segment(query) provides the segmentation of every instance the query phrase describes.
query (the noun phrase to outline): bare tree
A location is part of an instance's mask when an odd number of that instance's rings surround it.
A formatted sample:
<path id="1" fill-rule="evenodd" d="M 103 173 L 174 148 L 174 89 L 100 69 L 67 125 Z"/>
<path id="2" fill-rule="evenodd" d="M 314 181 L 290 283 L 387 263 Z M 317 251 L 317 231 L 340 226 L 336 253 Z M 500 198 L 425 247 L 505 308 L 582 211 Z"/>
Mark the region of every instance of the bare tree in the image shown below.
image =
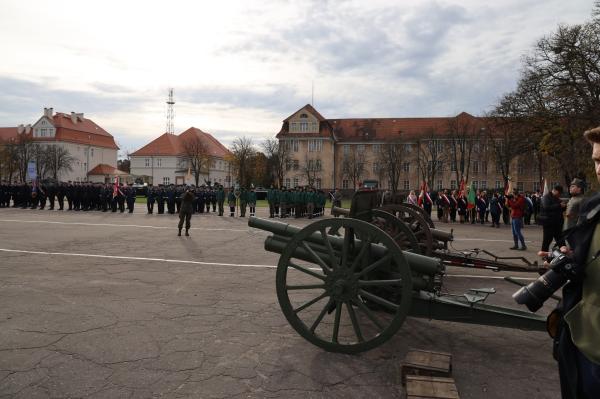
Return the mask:
<path id="1" fill-rule="evenodd" d="M 34 146 L 33 141 L 31 135 L 21 133 L 11 142 L 10 146 L 12 146 L 12 155 L 17 166 L 17 170 L 19 179 L 23 182 L 27 180 L 27 173 L 28 165 L 29 161 L 33 159 Z"/>
<path id="2" fill-rule="evenodd" d="M 286 164 L 290 163 L 290 148 L 284 141 L 280 141 L 276 139 L 267 139 L 261 144 L 267 158 L 269 171 L 276 182 L 277 187 L 282 187 L 286 169 Z"/>
<path id="3" fill-rule="evenodd" d="M 406 150 L 406 143 L 400 139 L 396 139 L 387 142 L 381 145 L 378 153 L 376 154 L 377 172 L 381 179 L 383 176 L 387 177 L 392 193 L 395 194 L 398 190 L 399 181 L 400 177 L 403 172 L 403 165 L 407 151 Z"/>
<path id="4" fill-rule="evenodd" d="M 365 164 L 364 159 L 364 154 L 360 154 L 356 146 L 350 146 L 348 152 L 344 154 L 342 164 L 342 169 L 344 177 L 352 181 L 354 190 L 357 189 L 362 177 L 366 172 Z"/>
<path id="5" fill-rule="evenodd" d="M 189 163 L 190 169 L 194 177 L 195 185 L 199 187 L 200 177 L 203 174 L 208 174 L 210 165 L 210 156 L 207 147 L 198 135 L 194 135 L 187 138 L 182 142 L 184 153 Z"/>
<path id="6" fill-rule="evenodd" d="M 482 127 L 476 124 L 474 119 L 464 116 L 459 116 L 448 121 L 448 141 L 449 151 L 448 156 L 451 169 L 455 174 L 456 181 L 459 182 L 463 178 L 468 182 L 472 163 L 475 158 L 479 158 L 482 152 L 481 148 L 482 138 Z"/>
<path id="7" fill-rule="evenodd" d="M 445 149 L 445 142 L 439 139 L 439 136 L 434 129 L 430 129 L 425 132 L 424 138 L 417 140 L 417 148 L 418 152 L 417 157 L 419 170 L 423 181 L 427 182 L 429 187 L 433 189 L 436 178 L 439 174 L 443 173 L 445 160 L 446 162 L 448 158 L 448 153 Z"/>
<path id="8" fill-rule="evenodd" d="M 232 144 L 232 148 L 234 168 L 235 168 L 238 174 L 238 178 L 239 182 L 242 187 L 247 187 L 251 181 L 251 162 L 255 152 L 252 141 L 252 139 L 244 136 L 236 138 Z"/>
<path id="9" fill-rule="evenodd" d="M 316 180 L 321 177 L 322 167 L 321 160 L 317 158 L 309 158 L 308 154 L 305 154 L 305 160 L 304 164 L 301 168 L 301 171 L 306 178 L 308 185 L 313 186 Z"/>
<path id="10" fill-rule="evenodd" d="M 72 171 L 75 158 L 71 155 L 67 149 L 61 146 L 57 145 L 48 145 L 47 148 L 46 163 L 47 161 L 47 170 L 49 174 L 53 177 L 57 181 L 62 171 Z"/>

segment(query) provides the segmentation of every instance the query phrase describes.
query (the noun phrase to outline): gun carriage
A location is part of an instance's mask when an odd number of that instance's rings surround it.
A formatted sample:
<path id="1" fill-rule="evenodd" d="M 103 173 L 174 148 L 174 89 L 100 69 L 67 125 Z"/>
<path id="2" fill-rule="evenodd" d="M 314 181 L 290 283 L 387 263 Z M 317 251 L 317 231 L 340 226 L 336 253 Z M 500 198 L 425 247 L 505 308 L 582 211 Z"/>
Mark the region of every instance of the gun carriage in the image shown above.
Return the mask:
<path id="1" fill-rule="evenodd" d="M 443 294 L 442 289 L 445 266 L 443 259 L 421 255 L 422 247 L 409 226 L 395 215 L 380 209 L 367 208 L 375 203 L 376 197 L 367 193 L 358 193 L 354 198 L 347 217 L 320 220 L 302 228 L 254 217 L 249 218 L 248 226 L 274 233 L 265 239 L 265 250 L 280 254 L 276 274 L 276 289 L 279 303 L 284 315 L 292 327 L 308 341 L 328 351 L 347 353 L 357 353 L 375 348 L 390 339 L 400 328 L 407 316 L 530 330 L 545 330 L 546 318 L 536 314 L 482 303 L 489 295 L 495 293 L 494 289 L 473 289 L 462 295 Z M 432 238 L 438 234 L 430 232 Z"/>

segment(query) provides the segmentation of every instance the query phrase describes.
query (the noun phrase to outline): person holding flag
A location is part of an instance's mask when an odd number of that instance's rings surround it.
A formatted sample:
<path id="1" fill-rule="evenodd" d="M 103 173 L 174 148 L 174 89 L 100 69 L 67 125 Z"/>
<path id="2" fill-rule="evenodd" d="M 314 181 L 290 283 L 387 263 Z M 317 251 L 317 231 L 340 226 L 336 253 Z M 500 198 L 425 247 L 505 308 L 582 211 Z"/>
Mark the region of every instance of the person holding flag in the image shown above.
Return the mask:
<path id="1" fill-rule="evenodd" d="M 418 205 L 424 209 L 427 213 L 430 217 L 432 215 L 431 214 L 433 202 L 429 194 L 429 190 L 428 185 L 426 181 L 423 181 L 421 188 L 420 194 L 418 198 Z"/>
<path id="2" fill-rule="evenodd" d="M 475 188 L 472 182 L 467 195 L 467 214 L 468 218 L 471 222 L 471 224 L 475 224 L 476 214 L 476 197 Z"/>

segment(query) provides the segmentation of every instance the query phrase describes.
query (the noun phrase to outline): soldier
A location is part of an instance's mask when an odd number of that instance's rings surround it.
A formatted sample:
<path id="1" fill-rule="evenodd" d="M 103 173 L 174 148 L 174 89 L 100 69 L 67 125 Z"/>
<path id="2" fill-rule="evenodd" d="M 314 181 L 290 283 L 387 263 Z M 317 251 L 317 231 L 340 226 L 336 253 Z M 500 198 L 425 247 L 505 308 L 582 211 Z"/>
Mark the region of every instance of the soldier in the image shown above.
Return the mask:
<path id="1" fill-rule="evenodd" d="M 236 198 L 235 194 L 234 193 L 234 189 L 232 188 L 230 188 L 228 195 L 228 203 L 230 210 L 230 216 L 233 217 L 235 216 Z"/>
<path id="2" fill-rule="evenodd" d="M 158 210 L 157 214 L 164 214 L 165 193 L 163 187 L 163 185 L 159 185 L 157 190 L 156 193 L 156 198 Z"/>
<path id="3" fill-rule="evenodd" d="M 182 185 L 178 185 L 176 188 L 175 193 L 175 198 L 176 212 L 179 213 L 181 204 L 181 198 L 184 192 L 184 189 Z"/>
<path id="4" fill-rule="evenodd" d="M 245 217 L 247 204 L 248 200 L 248 193 L 244 187 L 241 187 L 240 192 L 239 198 L 240 204 L 240 217 Z"/>
<path id="5" fill-rule="evenodd" d="M 181 236 L 181 232 L 185 219 L 185 227 L 186 231 L 184 235 L 189 236 L 189 230 L 191 226 L 191 218 L 194 211 L 193 207 L 194 195 L 190 189 L 188 188 L 185 192 L 182 197 L 182 202 L 179 215 L 178 236 Z"/>
<path id="6" fill-rule="evenodd" d="M 219 185 L 216 194 L 216 201 L 217 199 L 219 213 L 218 214 L 219 216 L 223 216 L 224 211 L 224 207 L 225 193 L 222 185 Z"/>
<path id="7" fill-rule="evenodd" d="M 170 184 L 168 188 L 166 193 L 167 201 L 167 209 L 169 214 L 174 214 L 175 212 L 175 198 L 176 194 L 175 192 L 175 188 L 173 184 Z"/>
<path id="8" fill-rule="evenodd" d="M 40 211 L 44 209 L 46 205 L 47 195 L 47 189 L 46 185 L 41 182 L 39 182 L 38 191 L 39 207 Z"/>
<path id="9" fill-rule="evenodd" d="M 314 189 L 310 188 L 305 194 L 305 198 L 307 211 L 306 212 L 308 216 L 309 219 L 312 219 L 314 211 L 316 199 L 316 194 L 314 191 Z"/>
<path id="10" fill-rule="evenodd" d="M 270 218 L 274 218 L 275 212 L 275 191 L 273 186 L 272 184 L 267 192 L 267 198 L 269 209 L 269 216 Z"/>
<path id="11" fill-rule="evenodd" d="M 253 186 L 251 189 L 249 193 L 247 193 L 248 203 L 248 205 L 250 209 L 250 216 L 255 216 L 256 202 L 256 194 Z"/>
<path id="12" fill-rule="evenodd" d="M 146 188 L 147 208 L 148 214 L 152 214 L 153 212 L 155 199 L 153 187 L 150 185 Z"/>
<path id="13" fill-rule="evenodd" d="M 285 218 L 287 214 L 287 203 L 288 193 L 285 186 L 283 186 L 280 192 L 279 197 L 279 205 L 280 209 L 279 210 L 280 218 Z"/>
<path id="14" fill-rule="evenodd" d="M 204 194 L 206 211 L 206 213 L 210 213 L 211 197 L 211 187 L 209 186 L 205 189 Z"/>
<path id="15" fill-rule="evenodd" d="M 48 209 L 50 210 L 54 210 L 54 206 L 56 194 L 56 186 L 54 182 L 50 182 L 47 187 L 48 193 Z"/>
<path id="16" fill-rule="evenodd" d="M 58 185 L 57 190 L 57 199 L 59 207 L 58 211 L 59 210 L 64 210 L 64 200 L 66 192 L 66 186 L 64 182 L 60 182 Z"/>
<path id="17" fill-rule="evenodd" d="M 129 212 L 129 213 L 133 213 L 135 204 L 136 196 L 135 188 L 131 186 L 127 186 L 125 192 L 127 204 L 127 208 Z"/>
<path id="18" fill-rule="evenodd" d="M 73 210 L 73 206 L 74 188 L 73 184 L 70 180 L 68 182 L 65 189 L 65 193 L 67 201 L 69 211 Z"/>
<path id="19" fill-rule="evenodd" d="M 210 200 L 212 207 L 213 214 L 215 212 L 216 212 L 217 199 L 216 194 L 216 188 L 214 185 L 213 187 L 210 194 Z"/>

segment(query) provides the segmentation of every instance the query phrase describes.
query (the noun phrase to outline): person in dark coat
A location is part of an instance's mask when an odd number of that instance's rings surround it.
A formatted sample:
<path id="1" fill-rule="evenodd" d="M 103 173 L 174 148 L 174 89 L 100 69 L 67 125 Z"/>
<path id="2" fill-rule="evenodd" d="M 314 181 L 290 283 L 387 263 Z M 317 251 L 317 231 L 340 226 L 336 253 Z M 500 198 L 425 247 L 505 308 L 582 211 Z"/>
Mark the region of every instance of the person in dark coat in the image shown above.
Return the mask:
<path id="1" fill-rule="evenodd" d="M 556 185 L 552 190 L 552 191 L 542 197 L 541 204 L 541 211 L 538 218 L 543 227 L 542 251 L 548 252 L 550 244 L 555 239 L 557 246 L 563 246 L 565 242 L 562 236 L 562 230 L 564 222 L 563 214 L 566 204 L 561 202 L 560 197 L 563 191 L 562 186 Z"/>
<path id="2" fill-rule="evenodd" d="M 185 220 L 185 235 L 189 237 L 189 230 L 191 226 L 191 218 L 194 211 L 193 205 L 195 197 L 191 190 L 187 189 L 182 197 L 180 211 L 179 213 L 178 236 L 182 236 L 181 235 L 182 228 Z"/>
<path id="3" fill-rule="evenodd" d="M 489 210 L 491 215 L 492 221 L 492 227 L 500 228 L 500 218 L 502 211 L 503 205 L 499 202 L 499 198 L 498 193 L 494 193 L 491 199 L 490 198 Z"/>

